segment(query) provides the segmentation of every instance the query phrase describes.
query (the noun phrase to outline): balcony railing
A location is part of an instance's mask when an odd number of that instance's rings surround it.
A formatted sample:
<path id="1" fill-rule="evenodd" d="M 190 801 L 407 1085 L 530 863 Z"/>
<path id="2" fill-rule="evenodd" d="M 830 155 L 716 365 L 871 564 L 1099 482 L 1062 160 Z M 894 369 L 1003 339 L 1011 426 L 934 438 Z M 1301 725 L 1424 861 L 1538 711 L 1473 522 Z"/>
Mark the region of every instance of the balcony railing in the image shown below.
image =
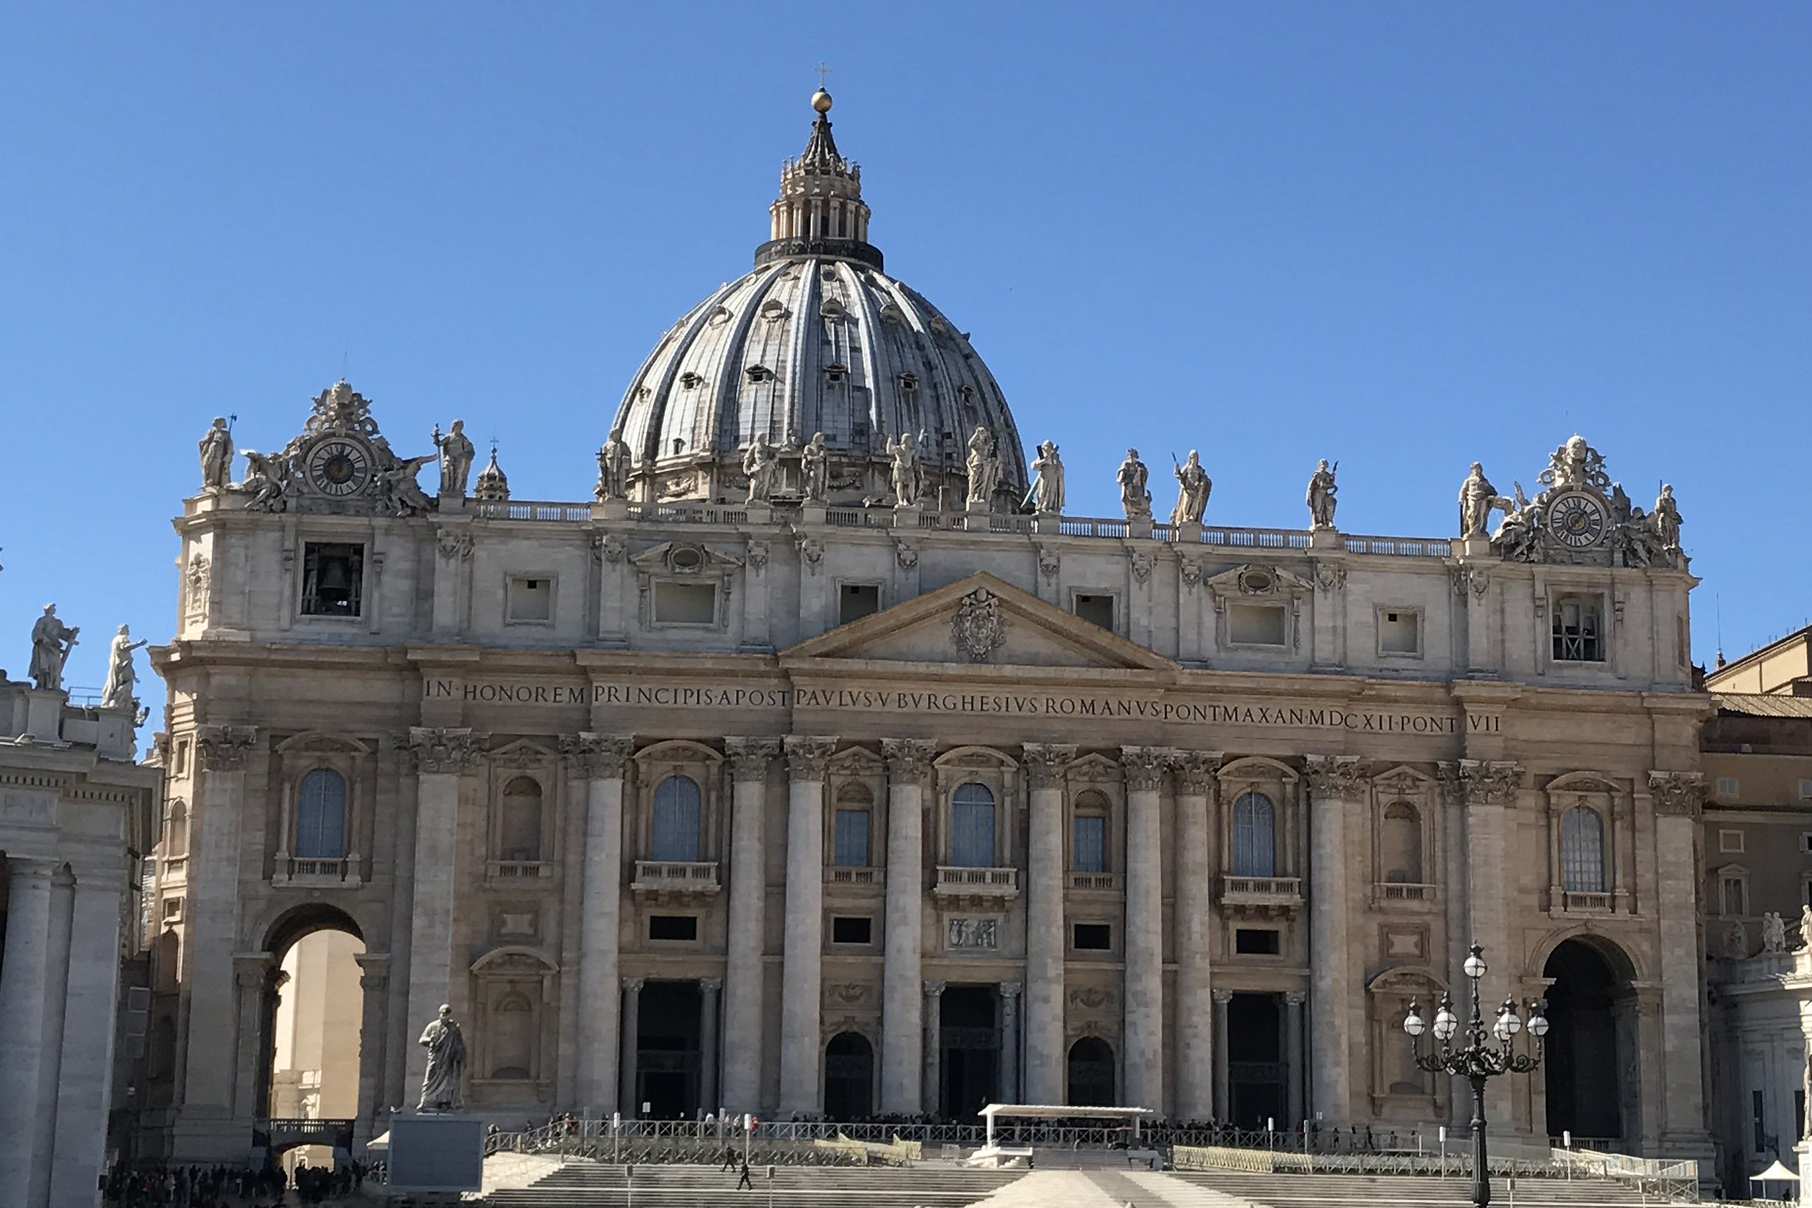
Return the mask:
<path id="1" fill-rule="evenodd" d="M 1614 893 L 1603 892 L 1562 891 L 1562 910 L 1568 912 L 1601 913 L 1614 912 Z"/>
<path id="2" fill-rule="evenodd" d="M 1081 890 L 1116 891 L 1120 889 L 1120 878 L 1117 873 L 1072 871 L 1068 875 L 1070 889 Z"/>
<path id="3" fill-rule="evenodd" d="M 1437 886 L 1430 884 L 1391 882 L 1376 883 L 1374 890 L 1375 900 L 1383 902 L 1434 902 L 1437 898 Z"/>
<path id="4" fill-rule="evenodd" d="M 1006 900 L 1018 895 L 1018 869 L 1009 867 L 938 866 L 934 893 L 942 897 Z"/>
<path id="5" fill-rule="evenodd" d="M 686 862 L 637 860 L 635 864 L 635 873 L 631 889 L 638 894 L 675 897 L 714 895 L 719 891 L 717 862 Z"/>
<path id="6" fill-rule="evenodd" d="M 509 861 L 493 860 L 486 863 L 486 880 L 493 882 L 518 883 L 528 881 L 553 880 L 555 866 L 552 862 L 536 861 Z"/>
<path id="7" fill-rule="evenodd" d="M 824 882 L 831 884 L 858 885 L 879 885 L 883 883 L 883 869 L 872 867 L 833 866 L 825 869 Z"/>
<path id="8" fill-rule="evenodd" d="M 361 882 L 357 870 L 358 860 L 355 856 L 336 858 L 310 858 L 281 856 L 278 860 L 273 885 L 338 886 L 355 886 Z"/>
<path id="9" fill-rule="evenodd" d="M 1221 899 L 1223 906 L 1232 911 L 1261 914 L 1288 914 L 1300 909 L 1303 902 L 1300 877 L 1264 877 L 1224 875 L 1221 880 Z"/>

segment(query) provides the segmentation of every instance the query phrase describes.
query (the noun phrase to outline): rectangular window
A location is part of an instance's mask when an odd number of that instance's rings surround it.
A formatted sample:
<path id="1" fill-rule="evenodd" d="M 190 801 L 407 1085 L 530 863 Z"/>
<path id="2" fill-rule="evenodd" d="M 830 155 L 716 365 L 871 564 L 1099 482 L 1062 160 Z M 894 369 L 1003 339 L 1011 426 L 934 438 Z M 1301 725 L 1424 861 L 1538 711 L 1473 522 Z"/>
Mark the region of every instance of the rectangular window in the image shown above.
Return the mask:
<path id="1" fill-rule="evenodd" d="M 1812 854 L 1812 832 L 1801 832 L 1799 844 L 1802 854 Z"/>
<path id="2" fill-rule="evenodd" d="M 1597 596 L 1563 595 L 1554 601 L 1552 626 L 1553 658 L 1557 661 L 1603 662 L 1604 658 L 1602 638 L 1602 598 Z"/>
<path id="3" fill-rule="evenodd" d="M 306 542 L 304 546 L 303 577 L 300 609 L 301 615 L 355 618 L 361 616 L 363 546 L 359 544 Z"/>
<path id="4" fill-rule="evenodd" d="M 1805 1134 L 1803 1123 L 1805 1114 L 1806 1098 L 1804 1090 L 1795 1090 L 1794 1095 L 1794 1117 L 1795 1137 L 1796 1141 L 1804 1139 Z"/>
<path id="5" fill-rule="evenodd" d="M 716 624 L 717 588 L 715 583 L 664 581 L 654 582 L 653 602 L 653 619 L 658 624 L 711 625 Z"/>
<path id="6" fill-rule="evenodd" d="M 840 809 L 835 811 L 834 864 L 839 867 L 868 867 L 870 863 L 870 811 L 863 809 Z"/>
<path id="7" fill-rule="evenodd" d="M 866 945 L 872 943 L 872 918 L 864 916 L 834 916 L 832 920 L 832 940 L 833 944 Z"/>
<path id="8" fill-rule="evenodd" d="M 1721 897 L 1722 913 L 1725 917 L 1740 918 L 1747 915 L 1747 887 L 1745 879 L 1734 876 L 1721 877 Z"/>
<path id="9" fill-rule="evenodd" d="M 843 583 L 839 589 L 839 624 L 847 624 L 880 611 L 880 587 L 875 584 L 859 584 Z"/>
<path id="10" fill-rule="evenodd" d="M 1235 952 L 1241 955 L 1278 955 L 1280 951 L 1280 933 L 1277 929 L 1263 928 L 1237 928 L 1235 935 Z"/>
<path id="11" fill-rule="evenodd" d="M 183 901 L 180 897 L 165 898 L 163 905 L 163 916 L 166 921 L 181 920 Z"/>
<path id="12" fill-rule="evenodd" d="M 1765 1128 L 1764 1095 L 1762 1091 L 1752 1091 L 1752 1116 L 1754 1149 L 1756 1153 L 1766 1153 L 1768 1149 L 1768 1140 Z"/>
<path id="13" fill-rule="evenodd" d="M 513 623 L 551 623 L 553 610 L 553 582 L 552 578 L 519 576 L 509 578 L 506 589 L 506 620 Z"/>
<path id="14" fill-rule="evenodd" d="M 1073 611 L 1076 616 L 1100 627 L 1112 631 L 1114 627 L 1114 597 L 1110 594 L 1076 592 L 1073 598 Z"/>
<path id="15" fill-rule="evenodd" d="M 1234 644 L 1246 645 L 1284 646 L 1286 625 L 1285 608 L 1280 606 L 1245 604 L 1235 604 L 1228 607 L 1229 640 Z"/>
<path id="16" fill-rule="evenodd" d="M 1740 780 L 1735 777 L 1718 777 L 1716 783 L 1716 794 L 1720 801 L 1732 800 L 1740 796 Z"/>
<path id="17" fill-rule="evenodd" d="M 1797 789 L 1800 800 L 1812 800 L 1812 779 L 1801 778 L 1798 781 Z"/>
<path id="18" fill-rule="evenodd" d="M 1084 815 L 1073 818 L 1073 848 L 1072 859 L 1074 871 L 1089 873 L 1103 873 L 1108 872 L 1106 846 L 1106 818 L 1096 815 Z"/>
<path id="19" fill-rule="evenodd" d="M 951 865 L 958 867 L 994 867 L 996 854 L 995 819 L 995 804 L 991 793 L 980 785 L 966 784 L 958 789 L 952 804 Z"/>
<path id="20" fill-rule="evenodd" d="M 697 916 L 676 916 L 654 915 L 649 918 L 649 940 L 684 941 L 693 941 L 697 939 L 698 920 Z"/>
<path id="21" fill-rule="evenodd" d="M 1380 655 L 1417 655 L 1421 653 L 1420 640 L 1421 614 L 1417 611 L 1403 608 L 1387 607 L 1378 610 L 1378 642 Z"/>
<path id="22" fill-rule="evenodd" d="M 1094 950 L 1105 951 L 1111 949 L 1111 928 L 1109 924 L 1097 923 L 1078 923 L 1073 925 L 1073 947 L 1078 950 Z"/>
<path id="23" fill-rule="evenodd" d="M 1745 849 L 1745 840 L 1743 832 L 1737 830 L 1722 829 L 1718 830 L 1718 849 L 1721 854 L 1742 854 Z"/>

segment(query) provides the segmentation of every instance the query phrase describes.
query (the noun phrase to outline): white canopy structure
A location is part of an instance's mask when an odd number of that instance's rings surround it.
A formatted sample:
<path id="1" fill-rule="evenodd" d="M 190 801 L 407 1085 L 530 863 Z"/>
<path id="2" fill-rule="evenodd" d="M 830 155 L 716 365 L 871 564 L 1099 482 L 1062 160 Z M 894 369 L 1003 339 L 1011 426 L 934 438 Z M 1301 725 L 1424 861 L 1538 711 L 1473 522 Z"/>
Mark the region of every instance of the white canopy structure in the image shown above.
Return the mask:
<path id="1" fill-rule="evenodd" d="M 1799 1181 L 1799 1176 L 1784 1166 L 1778 1158 L 1769 1167 L 1757 1174 L 1750 1176 L 1750 1181 L 1755 1182 L 1790 1181 L 1795 1182 Z"/>
<path id="2" fill-rule="evenodd" d="M 999 1117 L 1030 1119 L 1070 1119 L 1077 1118 L 1104 1119 L 1126 1122 L 1130 1127 L 1132 1140 L 1138 1139 L 1140 1122 L 1144 1116 L 1155 1114 L 1153 1109 L 1138 1107 L 1090 1107 L 1064 1105 L 989 1104 L 979 1112 L 986 1120 L 985 1148 L 993 1148 L 996 1122 Z"/>

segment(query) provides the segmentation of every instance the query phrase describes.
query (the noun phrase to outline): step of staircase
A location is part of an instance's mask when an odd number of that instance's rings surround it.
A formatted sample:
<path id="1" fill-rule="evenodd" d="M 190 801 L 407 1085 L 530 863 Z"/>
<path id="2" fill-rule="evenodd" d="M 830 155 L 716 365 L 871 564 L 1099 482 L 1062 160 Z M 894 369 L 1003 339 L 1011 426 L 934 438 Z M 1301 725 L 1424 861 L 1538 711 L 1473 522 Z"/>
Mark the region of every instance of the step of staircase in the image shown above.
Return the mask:
<path id="1" fill-rule="evenodd" d="M 1267 1174 L 1232 1172 L 1184 1171 L 1171 1174 L 1175 1179 L 1272 1208 L 1378 1208 L 1382 1205 L 1405 1208 L 1460 1208 L 1471 1203 L 1471 1184 L 1468 1178 L 1318 1174 Z M 1612 1208 L 1653 1203 L 1655 1198 L 1616 1181 L 1597 1179 L 1518 1178 L 1513 1197 L 1517 1208 Z M 1506 1179 L 1492 1179 L 1492 1204 L 1508 1207 L 1513 1195 Z"/>
<path id="2" fill-rule="evenodd" d="M 963 1208 L 1021 1177 L 1024 1171 L 969 1170 L 951 1165 L 925 1163 L 912 1167 L 816 1167 L 776 1166 L 771 1181 L 764 1166 L 752 1166 L 754 1191 L 737 1191 L 738 1174 L 712 1165 L 663 1164 L 635 1166 L 633 1188 L 629 1187 L 625 1166 L 576 1160 L 527 1188 L 494 1191 L 484 1202 L 501 1208 L 607 1208 L 633 1203 L 638 1208 L 685 1208 L 732 1203 L 746 1196 L 748 1203 L 766 1205 L 770 1190 L 775 1208 Z"/>

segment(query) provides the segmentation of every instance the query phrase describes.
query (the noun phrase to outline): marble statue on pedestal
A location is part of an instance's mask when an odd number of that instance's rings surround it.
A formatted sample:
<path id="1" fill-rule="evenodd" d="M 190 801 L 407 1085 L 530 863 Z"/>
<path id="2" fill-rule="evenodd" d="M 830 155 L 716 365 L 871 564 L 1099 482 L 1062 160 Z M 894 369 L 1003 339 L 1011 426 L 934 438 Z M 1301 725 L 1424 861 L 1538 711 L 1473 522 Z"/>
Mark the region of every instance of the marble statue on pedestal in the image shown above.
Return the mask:
<path id="1" fill-rule="evenodd" d="M 215 492 L 226 490 L 230 484 L 231 465 L 234 457 L 234 445 L 225 417 L 216 417 L 199 445 L 204 491 Z"/>
<path id="2" fill-rule="evenodd" d="M 1487 533 L 1491 511 L 1502 503 L 1507 510 L 1508 501 L 1500 501 L 1495 489 L 1482 473 L 1482 463 L 1474 462 L 1469 475 L 1462 485 L 1459 495 L 1460 519 L 1460 534 L 1462 538 L 1485 537 Z"/>
<path id="3" fill-rule="evenodd" d="M 1652 528 L 1663 549 L 1669 551 L 1678 550 L 1682 519 L 1674 499 L 1672 485 L 1664 485 L 1650 515 Z"/>
<path id="4" fill-rule="evenodd" d="M 1762 919 L 1762 937 L 1763 953 L 1781 953 L 1786 952 L 1785 925 L 1781 915 L 1777 912 L 1764 912 Z"/>
<path id="5" fill-rule="evenodd" d="M 1171 515 L 1171 524 L 1200 524 L 1212 490 L 1212 482 L 1201 464 L 1198 451 L 1191 450 L 1184 464 L 1174 466 L 1174 473 L 1179 485 L 1179 497 Z"/>
<path id="6" fill-rule="evenodd" d="M 1331 468 L 1327 459 L 1322 459 L 1307 488 L 1306 503 L 1311 512 L 1313 529 L 1333 529 L 1335 525 L 1336 498 L 1337 488 L 1336 482 L 1337 466 Z"/>
<path id="7" fill-rule="evenodd" d="M 599 450 L 597 456 L 599 474 L 594 496 L 599 502 L 626 499 L 628 492 L 628 481 L 631 465 L 631 454 L 629 448 L 622 438 L 622 429 L 618 427 L 612 429 L 606 442 Z"/>
<path id="8" fill-rule="evenodd" d="M 1151 514 L 1151 495 L 1148 488 L 1149 470 L 1140 458 L 1137 448 L 1128 449 L 1127 457 L 1117 472 L 1116 481 L 1120 484 L 1123 509 L 1127 520 L 1149 518 Z"/>
<path id="9" fill-rule="evenodd" d="M 971 506 L 986 506 L 991 499 L 1000 479 L 1002 469 L 995 438 L 986 426 L 977 426 L 968 442 L 967 468 L 968 482 L 966 501 Z"/>
<path id="10" fill-rule="evenodd" d="M 804 499 L 810 502 L 822 502 L 826 500 L 828 489 L 829 465 L 825 435 L 817 431 L 800 452 L 801 474 L 801 491 Z"/>
<path id="11" fill-rule="evenodd" d="M 133 662 L 133 651 L 149 644 L 147 640 L 132 642 L 127 624 L 122 624 L 111 643 L 108 679 L 102 699 L 102 708 L 130 707 L 135 704 L 134 691 L 136 683 L 136 674 Z"/>
<path id="12" fill-rule="evenodd" d="M 78 639 L 79 627 L 66 626 L 55 614 L 56 604 L 47 604 L 42 615 L 34 625 L 31 635 L 32 651 L 28 674 L 39 690 L 61 690 L 63 669 L 70 650 Z"/>
<path id="13" fill-rule="evenodd" d="M 1061 515 L 1065 499 L 1065 481 L 1064 468 L 1056 443 L 1048 440 L 1038 445 L 1038 456 L 1029 464 L 1036 477 L 1025 501 L 1031 503 L 1037 513 L 1044 515 Z"/>
<path id="14" fill-rule="evenodd" d="M 896 507 L 914 507 L 918 505 L 921 491 L 918 457 L 918 442 L 910 432 L 904 432 L 896 439 L 890 437 L 885 447 L 891 461 L 890 474 Z M 919 440 L 924 438 L 921 432 Z"/>
<path id="15" fill-rule="evenodd" d="M 441 474 L 439 492 L 443 496 L 462 498 L 466 495 L 470 471 L 475 457 L 475 449 L 471 441 L 464 434 L 463 420 L 456 419 L 452 424 L 450 432 L 443 436 L 438 425 L 433 429 L 432 440 L 439 452 Z"/>
<path id="16" fill-rule="evenodd" d="M 778 466 L 778 459 L 774 450 L 763 433 L 758 432 L 743 457 L 742 469 L 748 479 L 747 503 L 767 503 L 771 497 L 773 482 Z"/>
<path id="17" fill-rule="evenodd" d="M 428 1050 L 428 1063 L 424 1075 L 417 1112 L 456 1112 L 463 1109 L 462 1079 L 468 1063 L 467 1049 L 459 1025 L 453 1021 L 450 1006 L 443 1004 L 439 1009 L 438 1017 L 427 1025 L 418 1042 Z"/>

